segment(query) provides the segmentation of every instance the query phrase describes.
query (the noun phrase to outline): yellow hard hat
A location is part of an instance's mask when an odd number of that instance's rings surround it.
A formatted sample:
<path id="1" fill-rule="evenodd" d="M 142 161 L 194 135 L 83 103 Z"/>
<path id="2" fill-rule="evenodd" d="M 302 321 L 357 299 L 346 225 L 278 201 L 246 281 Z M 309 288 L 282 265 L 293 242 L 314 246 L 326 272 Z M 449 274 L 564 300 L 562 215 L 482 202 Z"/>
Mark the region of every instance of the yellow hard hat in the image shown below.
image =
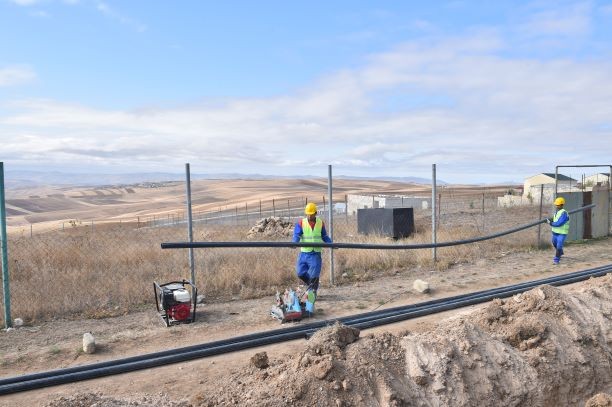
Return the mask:
<path id="1" fill-rule="evenodd" d="M 317 211 L 317 207 L 315 203 L 308 203 L 305 208 L 305 211 L 304 211 L 306 215 L 312 215 L 316 213 Z"/>
<path id="2" fill-rule="evenodd" d="M 556 206 L 560 206 L 565 204 L 565 199 L 563 197 L 559 197 L 555 199 L 554 204 Z"/>

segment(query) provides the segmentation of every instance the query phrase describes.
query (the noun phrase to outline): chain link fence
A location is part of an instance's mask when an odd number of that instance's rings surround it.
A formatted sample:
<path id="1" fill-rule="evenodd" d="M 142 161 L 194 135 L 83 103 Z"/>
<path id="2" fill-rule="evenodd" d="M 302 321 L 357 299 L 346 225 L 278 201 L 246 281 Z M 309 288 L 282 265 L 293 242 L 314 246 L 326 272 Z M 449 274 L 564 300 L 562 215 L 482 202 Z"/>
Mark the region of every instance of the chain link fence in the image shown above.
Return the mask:
<path id="1" fill-rule="evenodd" d="M 116 222 L 68 222 L 44 233 L 33 233 L 37 226 L 9 236 L 8 245 L 12 316 L 22 318 L 28 323 L 59 317 L 106 317 L 154 307 L 153 280 L 161 283 L 190 277 L 188 249 L 161 250 L 160 243 L 187 241 L 187 217 L 183 212 Z M 293 225 L 302 215 L 306 202 L 315 202 L 319 208 L 319 215 L 328 224 L 328 210 L 334 210 L 334 242 L 418 244 L 431 242 L 431 209 L 414 208 L 415 233 L 401 242 L 384 236 L 362 235 L 357 232 L 357 217 L 346 212 L 346 197 L 342 196 L 330 206 L 326 196 L 301 197 L 228 205 L 205 211 L 193 210 L 193 241 L 287 241 L 292 239 Z M 210 301 L 217 301 L 265 296 L 297 283 L 294 268 L 299 249 L 257 248 L 195 249 L 195 272 L 197 289 Z M 334 250 L 335 283 L 344 284 L 418 267 L 442 270 L 453 264 L 487 256 L 499 256 L 512 250 L 538 246 L 537 227 L 508 236 L 479 243 L 437 249 L 437 262 L 433 264 L 431 249 L 411 250 Z M 437 242 L 458 240 L 495 233 L 528 223 L 540 217 L 539 204 L 500 208 L 496 201 L 501 192 L 456 190 L 442 187 L 437 199 L 438 222 Z M 329 283 L 329 249 L 323 252 L 322 287 Z M 548 240 L 549 229 L 543 228 L 541 240 Z M 548 216 L 553 208 L 545 207 L 543 216 Z"/>

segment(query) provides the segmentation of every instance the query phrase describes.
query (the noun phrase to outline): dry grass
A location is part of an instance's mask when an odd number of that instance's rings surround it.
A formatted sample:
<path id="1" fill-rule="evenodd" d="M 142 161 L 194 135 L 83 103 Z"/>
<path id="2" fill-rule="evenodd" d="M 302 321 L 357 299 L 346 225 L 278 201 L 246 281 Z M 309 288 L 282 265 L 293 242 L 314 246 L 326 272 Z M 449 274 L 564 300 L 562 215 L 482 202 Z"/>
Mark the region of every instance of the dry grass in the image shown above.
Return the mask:
<path id="1" fill-rule="evenodd" d="M 77 228 L 30 237 L 17 237 L 9 241 L 9 249 L 13 316 L 30 321 L 73 315 L 100 317 L 125 313 L 145 305 L 150 308 L 154 300 L 152 281 L 165 282 L 189 277 L 188 250 L 161 250 L 160 243 L 187 240 L 184 228 L 135 229 L 133 224 L 100 228 Z M 272 295 L 273 291 L 296 283 L 294 272 L 297 249 L 250 248 L 196 250 L 196 279 L 199 290 L 211 301 Z M 376 278 L 383 275 L 423 268 L 443 270 L 456 263 L 473 261 L 483 257 L 495 257 L 511 250 L 529 249 L 536 246 L 535 231 L 531 229 L 525 232 L 479 243 L 437 249 L 437 264 L 432 263 L 431 249 L 409 250 L 335 250 L 336 281 L 340 284 Z M 336 242 L 417 244 L 431 242 L 430 217 L 417 214 L 415 235 L 398 242 L 379 236 L 362 236 L 357 233 L 354 221 L 337 220 L 334 231 Z M 448 219 L 439 229 L 438 242 L 464 239 L 482 234 L 479 217 L 465 210 Z M 250 226 L 228 227 L 206 225 L 195 228 L 194 241 L 243 241 Z M 529 222 L 537 217 L 533 208 L 511 208 L 489 216 L 485 221 L 498 231 Z M 322 276 L 323 286 L 328 282 L 328 264 L 326 251 Z"/>

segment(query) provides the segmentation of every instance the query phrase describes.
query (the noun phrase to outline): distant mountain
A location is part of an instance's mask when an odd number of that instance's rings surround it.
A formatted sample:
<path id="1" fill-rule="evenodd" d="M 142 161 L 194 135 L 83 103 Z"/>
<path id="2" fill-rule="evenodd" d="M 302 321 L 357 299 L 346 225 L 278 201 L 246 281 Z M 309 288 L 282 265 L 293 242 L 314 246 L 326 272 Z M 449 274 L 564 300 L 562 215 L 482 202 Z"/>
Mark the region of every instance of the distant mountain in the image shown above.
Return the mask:
<path id="1" fill-rule="evenodd" d="M 147 182 L 185 181 L 185 174 L 157 172 L 149 173 L 103 174 L 81 173 L 71 173 L 56 171 L 49 172 L 20 170 L 5 170 L 5 188 L 16 189 L 46 185 L 61 186 L 90 186 L 113 185 L 126 185 Z M 281 179 L 304 178 L 325 178 L 320 176 L 304 175 L 279 176 L 256 174 L 225 173 L 205 174 L 197 174 L 191 173 L 191 180 L 204 179 Z M 423 184 L 432 184 L 430 179 L 415 177 L 362 177 L 337 175 L 335 179 L 379 180 Z M 445 181 L 437 180 L 437 184 L 446 185 Z"/>

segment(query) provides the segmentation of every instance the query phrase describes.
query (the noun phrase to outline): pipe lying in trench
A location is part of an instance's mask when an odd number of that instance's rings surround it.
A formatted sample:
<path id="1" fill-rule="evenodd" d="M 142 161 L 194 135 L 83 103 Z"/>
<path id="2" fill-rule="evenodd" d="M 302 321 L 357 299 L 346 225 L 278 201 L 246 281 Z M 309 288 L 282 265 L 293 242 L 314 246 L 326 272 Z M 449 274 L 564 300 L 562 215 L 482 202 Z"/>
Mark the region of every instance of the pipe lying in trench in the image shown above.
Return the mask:
<path id="1" fill-rule="evenodd" d="M 101 377 L 144 369 L 242 350 L 311 336 L 317 330 L 338 322 L 361 329 L 365 329 L 489 301 L 494 298 L 505 298 L 544 284 L 557 285 L 569 284 L 604 275 L 612 271 L 612 263 L 610 265 L 518 284 L 414 304 L 371 312 L 363 314 L 312 323 L 294 327 L 252 334 L 203 344 L 116 360 L 63 369 L 7 378 L 0 380 L 0 395 L 18 392 Z"/>

